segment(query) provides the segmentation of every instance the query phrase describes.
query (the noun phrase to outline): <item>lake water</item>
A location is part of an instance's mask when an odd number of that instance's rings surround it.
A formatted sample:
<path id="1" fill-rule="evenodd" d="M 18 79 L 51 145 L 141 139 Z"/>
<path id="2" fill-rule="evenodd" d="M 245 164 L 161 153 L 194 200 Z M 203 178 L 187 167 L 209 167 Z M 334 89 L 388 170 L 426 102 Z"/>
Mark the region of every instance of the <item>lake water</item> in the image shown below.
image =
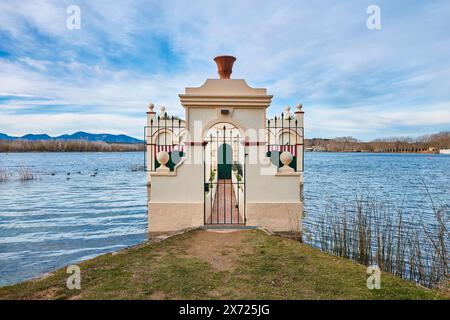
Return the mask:
<path id="1" fill-rule="evenodd" d="M 0 170 L 6 170 L 10 175 L 8 181 L 0 183 L 0 286 L 23 281 L 72 263 L 143 242 L 147 236 L 146 177 L 144 171 L 132 171 L 133 167 L 143 165 L 143 153 L 16 153 L 0 154 Z M 323 210 L 329 201 L 338 202 L 354 200 L 356 196 L 366 193 L 383 201 L 403 201 L 407 208 L 430 210 L 429 200 L 424 188 L 424 182 L 437 202 L 450 205 L 450 156 L 440 155 L 399 154 L 325 153 L 305 153 L 305 184 L 303 192 L 305 207 L 304 225 L 306 230 L 313 230 L 315 219 Z M 18 169 L 26 167 L 38 176 L 36 180 L 19 182 Z"/>
<path id="2" fill-rule="evenodd" d="M 305 180 L 304 189 L 305 217 L 303 221 L 304 229 L 308 232 L 314 232 L 314 226 L 319 213 L 323 213 L 326 207 L 333 204 L 342 209 L 345 204 L 354 204 L 356 199 L 367 197 L 373 199 L 379 205 L 402 208 L 405 214 L 421 214 L 426 222 L 432 220 L 433 212 L 431 199 L 436 207 L 445 205 L 450 206 L 450 155 L 402 154 L 353 153 L 305 153 Z"/>

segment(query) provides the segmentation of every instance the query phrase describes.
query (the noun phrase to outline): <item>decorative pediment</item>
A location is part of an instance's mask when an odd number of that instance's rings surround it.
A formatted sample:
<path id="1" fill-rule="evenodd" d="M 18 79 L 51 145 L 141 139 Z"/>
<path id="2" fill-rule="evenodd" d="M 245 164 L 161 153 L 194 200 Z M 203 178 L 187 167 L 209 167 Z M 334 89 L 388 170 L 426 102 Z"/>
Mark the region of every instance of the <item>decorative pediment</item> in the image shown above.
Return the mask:
<path id="1" fill-rule="evenodd" d="M 185 88 L 185 94 L 179 94 L 181 103 L 184 107 L 219 106 L 250 107 L 267 107 L 271 104 L 272 95 L 267 95 L 267 92 L 265 88 L 252 88 L 242 79 L 208 79 L 202 86 L 195 88 Z"/>

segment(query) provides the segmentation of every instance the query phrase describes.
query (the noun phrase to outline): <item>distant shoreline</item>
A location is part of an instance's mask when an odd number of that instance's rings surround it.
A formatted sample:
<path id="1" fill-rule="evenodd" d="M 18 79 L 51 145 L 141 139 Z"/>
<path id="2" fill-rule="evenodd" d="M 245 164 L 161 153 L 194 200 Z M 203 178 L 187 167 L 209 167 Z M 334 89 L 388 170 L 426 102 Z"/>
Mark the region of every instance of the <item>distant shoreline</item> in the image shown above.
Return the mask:
<path id="1" fill-rule="evenodd" d="M 144 150 L 124 150 L 118 151 L 114 150 L 110 151 L 46 151 L 44 150 L 42 151 L 0 151 L 0 154 L 15 154 L 34 153 L 123 153 L 144 152 Z"/>
<path id="2" fill-rule="evenodd" d="M 136 152 L 145 150 L 145 143 L 109 143 L 102 141 L 72 140 L 63 141 L 61 140 L 39 140 L 35 141 L 19 140 L 0 140 L 0 153 L 13 153 L 36 152 Z"/>
<path id="3" fill-rule="evenodd" d="M 141 150 L 109 150 L 100 151 L 90 150 L 82 150 L 78 151 L 76 150 L 72 151 L 42 150 L 13 151 L 0 151 L 0 154 L 14 154 L 19 153 L 17 154 L 26 153 L 112 153 L 123 152 L 127 153 L 138 152 L 145 152 L 144 148 Z M 442 153 L 436 152 L 391 152 L 369 151 L 304 151 L 308 154 L 313 153 L 345 153 L 376 154 L 410 154 L 435 155 L 439 155 Z"/>
<path id="4" fill-rule="evenodd" d="M 332 150 L 334 151 L 305 151 L 305 153 L 362 153 L 381 154 L 420 154 L 427 155 L 440 154 L 439 152 L 435 151 L 428 151 L 424 152 L 424 151 L 419 152 L 415 152 L 411 151 L 399 152 L 377 151 L 336 151 Z"/>

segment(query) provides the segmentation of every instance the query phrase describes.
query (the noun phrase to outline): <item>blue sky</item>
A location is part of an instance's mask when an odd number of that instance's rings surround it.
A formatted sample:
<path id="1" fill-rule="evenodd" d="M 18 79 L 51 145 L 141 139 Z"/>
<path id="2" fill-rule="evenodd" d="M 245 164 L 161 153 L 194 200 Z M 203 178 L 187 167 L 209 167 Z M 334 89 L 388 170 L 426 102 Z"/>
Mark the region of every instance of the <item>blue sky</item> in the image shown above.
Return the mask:
<path id="1" fill-rule="evenodd" d="M 216 68 L 212 58 L 220 54 L 231 54 L 238 57 L 232 77 L 246 79 L 251 86 L 267 88 L 274 98 L 269 115 L 278 114 L 288 105 L 294 108 L 300 101 L 304 106 L 307 137 L 333 137 L 350 135 L 364 140 L 392 136 L 416 136 L 450 129 L 450 1 L 363 1 L 287 1 L 91 1 L 15 1 L 1 0 L 0 5 L 0 132 L 16 135 L 28 133 L 47 133 L 55 135 L 77 131 L 123 133 L 140 137 L 145 121 L 146 106 L 151 100 L 157 107 L 164 105 L 171 114 L 184 115 L 177 96 L 188 86 L 199 86 L 208 78 L 217 78 Z M 81 30 L 70 30 L 66 28 L 67 8 L 72 3 L 81 8 Z M 373 3 L 381 8 L 381 30 L 368 30 L 366 9 Z"/>

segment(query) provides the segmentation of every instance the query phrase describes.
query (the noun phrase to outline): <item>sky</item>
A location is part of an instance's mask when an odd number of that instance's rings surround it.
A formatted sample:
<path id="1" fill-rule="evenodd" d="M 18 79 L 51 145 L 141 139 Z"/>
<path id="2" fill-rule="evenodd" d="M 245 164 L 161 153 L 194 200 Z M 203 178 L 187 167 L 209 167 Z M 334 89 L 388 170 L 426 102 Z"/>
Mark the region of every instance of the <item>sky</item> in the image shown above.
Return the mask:
<path id="1" fill-rule="evenodd" d="M 84 131 L 95 133 L 122 133 L 141 138 L 148 104 L 153 101 L 157 109 L 165 105 L 169 114 L 184 116 L 178 96 L 187 87 L 200 86 L 208 78 L 218 78 L 213 56 L 228 54 L 238 57 L 231 78 L 244 78 L 252 87 L 264 87 L 275 97 L 268 111 L 269 116 L 279 114 L 289 105 L 293 111 L 298 103 L 304 104 L 306 137 L 323 137 L 352 136 L 363 140 L 396 136 L 418 136 L 450 129 L 450 1 L 419 0 L 415 1 L 399 0 L 270 1 L 228 0 L 148 1 L 0 0 L 0 132 L 15 135 L 46 133 L 54 135 Z M 366 23 L 370 15 L 366 12 L 368 5 L 377 5 L 380 9 L 381 30 L 369 30 Z M 80 29 L 69 29 L 67 8 L 73 4 L 80 8 Z"/>

